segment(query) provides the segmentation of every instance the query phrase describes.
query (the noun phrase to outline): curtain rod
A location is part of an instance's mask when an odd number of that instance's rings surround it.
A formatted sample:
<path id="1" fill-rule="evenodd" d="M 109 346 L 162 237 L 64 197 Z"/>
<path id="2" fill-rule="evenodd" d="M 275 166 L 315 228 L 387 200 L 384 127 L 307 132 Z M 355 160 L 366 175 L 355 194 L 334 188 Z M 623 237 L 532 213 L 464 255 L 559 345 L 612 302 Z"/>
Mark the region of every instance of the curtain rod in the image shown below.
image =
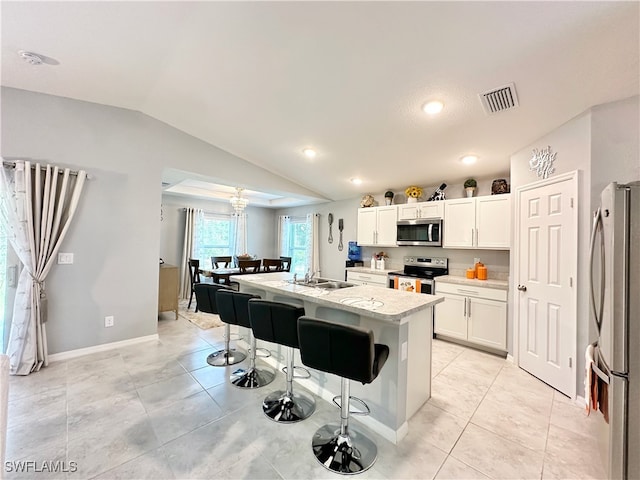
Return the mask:
<path id="1" fill-rule="evenodd" d="M 16 166 L 16 162 L 14 161 L 3 161 L 3 166 L 6 168 L 15 168 Z M 70 175 L 77 176 L 79 171 L 75 170 L 70 170 Z M 86 174 L 86 176 L 87 180 L 91 180 L 92 176 L 88 174 Z M 32 163 L 31 168 L 31 169 L 35 169 L 37 165 Z M 62 174 L 64 173 L 64 168 L 63 168 L 57 173 Z M 41 170 L 46 170 L 46 166 L 40 166 Z M 62 167 L 57 167 L 60 168 Z"/>

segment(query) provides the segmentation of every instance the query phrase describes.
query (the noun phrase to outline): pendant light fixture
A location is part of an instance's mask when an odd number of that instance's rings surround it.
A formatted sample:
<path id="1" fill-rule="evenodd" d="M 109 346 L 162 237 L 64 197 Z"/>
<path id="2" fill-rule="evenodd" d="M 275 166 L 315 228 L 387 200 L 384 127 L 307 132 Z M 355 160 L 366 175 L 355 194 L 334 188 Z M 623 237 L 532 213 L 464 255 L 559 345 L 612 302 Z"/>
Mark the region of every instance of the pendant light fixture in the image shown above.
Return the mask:
<path id="1" fill-rule="evenodd" d="M 230 198 L 230 202 L 232 206 L 237 214 L 241 214 L 244 210 L 248 204 L 248 200 L 242 196 L 242 192 L 244 189 L 240 187 L 236 187 L 236 191 L 235 195 Z"/>

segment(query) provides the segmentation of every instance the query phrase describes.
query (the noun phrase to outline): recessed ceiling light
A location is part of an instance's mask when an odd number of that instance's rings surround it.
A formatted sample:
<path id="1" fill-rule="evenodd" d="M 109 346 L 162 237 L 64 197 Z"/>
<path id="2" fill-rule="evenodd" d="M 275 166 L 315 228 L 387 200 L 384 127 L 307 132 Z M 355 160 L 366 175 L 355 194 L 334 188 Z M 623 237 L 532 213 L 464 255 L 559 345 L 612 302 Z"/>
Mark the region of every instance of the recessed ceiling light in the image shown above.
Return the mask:
<path id="1" fill-rule="evenodd" d="M 362 180 L 361 179 L 356 177 L 357 178 L 352 178 L 350 179 L 351 183 L 355 184 L 356 185 L 362 184 Z"/>
<path id="2" fill-rule="evenodd" d="M 310 148 L 306 148 L 302 151 L 305 156 L 309 158 L 313 158 L 316 157 L 317 153 L 314 149 Z"/>
<path id="3" fill-rule="evenodd" d="M 22 50 L 20 50 L 19 52 L 18 50 L 18 55 L 26 62 L 32 65 L 39 65 L 43 63 L 43 61 L 42 57 L 35 53 Z"/>
<path id="4" fill-rule="evenodd" d="M 478 159 L 478 157 L 474 155 L 466 155 L 460 159 L 463 163 L 468 165 L 471 164 L 475 163 Z"/>
<path id="5" fill-rule="evenodd" d="M 444 103 L 440 101 L 430 101 L 423 105 L 423 111 L 428 114 L 432 115 L 440 113 L 443 109 L 444 107 Z"/>

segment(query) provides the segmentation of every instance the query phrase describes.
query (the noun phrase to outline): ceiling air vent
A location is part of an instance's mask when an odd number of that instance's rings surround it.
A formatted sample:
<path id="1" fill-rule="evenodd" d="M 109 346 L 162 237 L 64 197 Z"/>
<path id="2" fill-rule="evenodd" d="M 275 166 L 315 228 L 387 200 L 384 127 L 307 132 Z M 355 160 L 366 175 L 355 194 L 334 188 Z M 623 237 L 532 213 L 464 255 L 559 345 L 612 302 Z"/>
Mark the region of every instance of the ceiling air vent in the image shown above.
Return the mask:
<path id="1" fill-rule="evenodd" d="M 487 114 L 494 114 L 502 111 L 511 109 L 519 106 L 514 83 L 510 83 L 510 84 L 479 94 L 480 100 L 484 109 Z"/>

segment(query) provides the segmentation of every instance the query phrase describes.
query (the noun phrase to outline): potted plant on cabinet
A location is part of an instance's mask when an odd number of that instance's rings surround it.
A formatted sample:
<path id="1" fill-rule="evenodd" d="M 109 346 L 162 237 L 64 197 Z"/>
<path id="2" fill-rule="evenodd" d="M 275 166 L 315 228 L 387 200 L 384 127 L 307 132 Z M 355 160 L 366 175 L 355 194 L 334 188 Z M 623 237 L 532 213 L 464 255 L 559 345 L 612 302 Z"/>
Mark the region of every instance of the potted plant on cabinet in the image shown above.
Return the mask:
<path id="1" fill-rule="evenodd" d="M 386 205 L 391 205 L 393 200 L 394 194 L 392 191 L 389 190 L 385 192 L 384 196 Z"/>
<path id="2" fill-rule="evenodd" d="M 473 197 L 475 191 L 477 186 L 477 183 L 475 179 L 472 178 L 468 179 L 464 182 L 464 189 L 465 187 L 467 197 Z"/>

